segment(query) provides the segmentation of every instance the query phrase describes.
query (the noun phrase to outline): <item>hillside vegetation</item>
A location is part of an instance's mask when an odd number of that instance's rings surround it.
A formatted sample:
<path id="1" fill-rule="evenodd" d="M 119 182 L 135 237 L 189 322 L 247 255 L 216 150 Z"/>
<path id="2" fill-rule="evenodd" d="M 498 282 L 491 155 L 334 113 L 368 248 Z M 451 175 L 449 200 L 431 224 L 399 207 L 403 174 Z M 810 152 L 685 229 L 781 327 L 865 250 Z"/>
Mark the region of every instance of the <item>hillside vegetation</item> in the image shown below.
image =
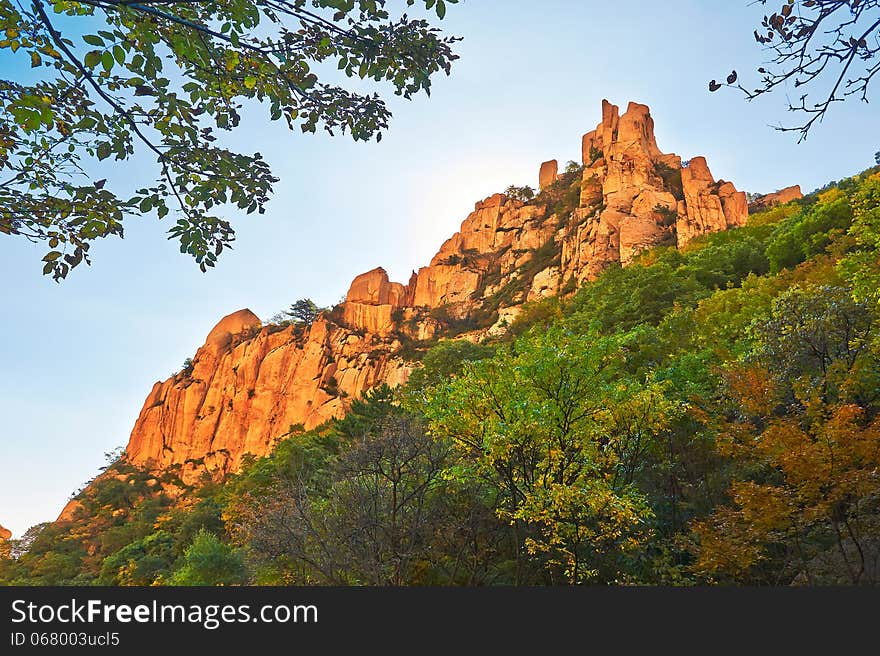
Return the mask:
<path id="1" fill-rule="evenodd" d="M 422 368 L 400 389 L 379 388 L 353 404 L 347 416 L 307 432 L 296 426 L 270 456 L 253 460 L 227 482 L 184 486 L 171 469 L 159 478 L 118 459 L 79 497 L 83 505 L 72 522 L 37 526 L 22 539 L 0 545 L 0 582 L 7 584 L 276 584 L 461 585 L 506 584 L 877 584 L 880 579 L 880 171 L 874 169 L 789 204 L 753 216 L 745 227 L 696 239 L 683 250 L 656 247 L 627 268 L 613 267 L 566 299 L 551 298 L 529 305 L 504 336 L 488 344 L 442 340 L 425 354 Z"/>

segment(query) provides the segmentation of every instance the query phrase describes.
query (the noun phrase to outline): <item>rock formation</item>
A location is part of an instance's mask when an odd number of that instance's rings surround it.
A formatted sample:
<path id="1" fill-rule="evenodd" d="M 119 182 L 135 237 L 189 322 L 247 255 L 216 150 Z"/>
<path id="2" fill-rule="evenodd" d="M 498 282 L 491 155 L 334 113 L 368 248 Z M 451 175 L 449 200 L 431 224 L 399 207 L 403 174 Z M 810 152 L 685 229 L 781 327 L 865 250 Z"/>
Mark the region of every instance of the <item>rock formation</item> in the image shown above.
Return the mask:
<path id="1" fill-rule="evenodd" d="M 800 185 L 794 185 L 769 194 L 761 195 L 754 199 L 750 206 L 750 211 L 760 211 L 774 206 L 786 204 L 794 200 L 798 200 L 804 198 Z"/>
<path id="2" fill-rule="evenodd" d="M 5 541 L 11 539 L 12 535 L 11 531 L 0 525 L 0 542 Z"/>
<path id="3" fill-rule="evenodd" d="M 550 160 L 542 164 L 539 173 L 539 189 L 544 190 L 555 182 L 556 182 L 558 175 L 558 160 Z"/>
<path id="4" fill-rule="evenodd" d="M 540 166 L 540 196 L 527 203 L 497 194 L 477 203 L 456 234 L 446 241 L 428 265 L 414 272 L 406 285 L 390 281 L 385 269 L 377 268 L 354 278 L 344 302 L 307 327 L 264 325 L 247 309 L 222 318 L 193 358 L 193 367 L 154 385 L 135 424 L 126 453 L 133 462 L 160 468 L 179 466 L 184 480 L 194 480 L 205 470 L 223 474 L 239 467 L 245 454 L 266 455 L 293 424 L 311 428 L 344 412 L 349 402 L 378 383 L 401 384 L 415 365 L 402 357 L 403 347 L 432 339 L 442 331 L 476 340 L 502 334 L 526 302 L 572 291 L 613 264 L 629 265 L 642 250 L 661 244 L 682 245 L 700 235 L 745 224 L 748 216 L 747 198 L 730 183 L 714 179 L 703 156 L 683 166 L 680 156 L 660 152 L 654 134 L 654 123 L 647 106 L 631 103 L 621 116 L 618 107 L 603 100 L 601 124 L 582 138 L 583 171 L 559 173 L 555 159 Z"/>
<path id="5" fill-rule="evenodd" d="M 245 453 L 266 455 L 293 424 L 311 428 L 343 412 L 346 402 L 379 383 L 400 384 L 412 366 L 392 355 L 401 345 L 394 340 L 384 340 L 373 334 L 351 331 L 321 317 L 309 327 L 265 326 L 247 309 L 222 318 L 193 357 L 193 370 L 179 373 L 153 387 L 134 426 L 126 452 L 131 462 L 163 468 L 179 464 L 184 480 L 193 480 L 204 470 L 226 472 L 238 468 Z"/>

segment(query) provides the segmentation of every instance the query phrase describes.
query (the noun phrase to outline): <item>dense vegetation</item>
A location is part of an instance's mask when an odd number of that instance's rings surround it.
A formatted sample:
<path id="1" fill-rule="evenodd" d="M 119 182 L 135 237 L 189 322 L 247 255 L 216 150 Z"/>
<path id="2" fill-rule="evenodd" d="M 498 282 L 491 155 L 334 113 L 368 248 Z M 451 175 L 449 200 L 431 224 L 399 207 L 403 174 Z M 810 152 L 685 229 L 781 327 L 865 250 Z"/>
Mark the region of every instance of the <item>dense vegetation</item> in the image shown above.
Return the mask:
<path id="1" fill-rule="evenodd" d="M 37 526 L 21 541 L 8 543 L 0 567 L 0 582 L 29 584 L 565 584 L 578 583 L 701 584 L 875 584 L 880 582 L 880 202 L 880 171 L 875 169 L 788 205 L 753 216 L 746 227 L 697 239 L 685 249 L 655 248 L 626 269 L 614 268 L 567 300 L 550 299 L 529 306 L 505 337 L 492 344 L 442 341 L 426 354 L 422 367 L 403 390 L 379 389 L 353 404 L 347 417 L 307 432 L 294 429 L 270 456 L 249 461 L 242 472 L 225 482 L 186 487 L 169 472 L 160 480 L 118 459 L 80 497 L 82 508 L 72 523 Z"/>

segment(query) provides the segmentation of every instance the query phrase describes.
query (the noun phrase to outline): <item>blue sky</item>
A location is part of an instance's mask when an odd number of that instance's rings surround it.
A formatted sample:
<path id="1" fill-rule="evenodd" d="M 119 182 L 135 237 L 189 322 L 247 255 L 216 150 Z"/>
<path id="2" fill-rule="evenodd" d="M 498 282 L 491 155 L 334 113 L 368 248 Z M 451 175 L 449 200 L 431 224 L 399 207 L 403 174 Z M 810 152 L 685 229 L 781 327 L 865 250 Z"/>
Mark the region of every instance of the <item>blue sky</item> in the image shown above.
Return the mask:
<path id="1" fill-rule="evenodd" d="M 699 0 L 638 1 L 613 3 L 572 0 L 465 0 L 450 9 L 442 27 L 465 38 L 451 77 L 436 80 L 432 95 L 407 102 L 394 98 L 392 127 L 380 144 L 356 144 L 347 138 L 291 133 L 254 111 L 228 143 L 244 150 L 262 152 L 280 179 L 266 215 L 239 218 L 235 251 L 225 253 L 216 269 L 204 275 L 166 239 L 167 226 L 150 217 L 129 222 L 124 240 L 110 240 L 93 246 L 93 267 L 77 269 L 60 285 L 40 275 L 41 249 L 21 240 L 0 238 L 0 275 L 3 279 L 0 357 L 5 374 L 0 380 L 0 521 L 18 536 L 30 525 L 55 518 L 70 494 L 98 471 L 105 452 L 124 444 L 151 385 L 178 370 L 221 316 L 246 306 L 265 319 L 297 299 L 307 296 L 326 306 L 339 301 L 354 276 L 381 264 L 395 280 L 406 281 L 411 270 L 425 264 L 479 200 L 513 183 L 536 185 L 540 161 L 579 159 L 581 135 L 599 123 L 602 98 L 624 107 L 631 99 L 651 106 L 660 149 L 684 156 L 705 155 L 713 172 L 747 191 L 764 192 L 797 183 L 810 190 L 868 167 L 880 145 L 876 110 L 857 101 L 837 106 L 804 144 L 768 126 L 795 118 L 786 113 L 784 95 L 749 104 L 731 90 L 708 94 L 707 80 L 725 76 L 734 65 L 747 80 L 764 58 L 751 35 L 763 8 L 743 0 L 722 3 Z M 135 185 L 151 179 L 148 162 L 136 162 L 110 173 Z"/>

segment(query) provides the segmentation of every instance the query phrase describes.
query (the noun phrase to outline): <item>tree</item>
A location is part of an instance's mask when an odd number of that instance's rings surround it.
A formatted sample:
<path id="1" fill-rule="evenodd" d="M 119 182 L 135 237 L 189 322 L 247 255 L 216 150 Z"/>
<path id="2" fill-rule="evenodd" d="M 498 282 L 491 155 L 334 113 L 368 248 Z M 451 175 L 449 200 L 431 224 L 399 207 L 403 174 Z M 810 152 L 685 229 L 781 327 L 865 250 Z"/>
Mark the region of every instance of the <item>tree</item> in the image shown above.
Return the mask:
<path id="1" fill-rule="evenodd" d="M 515 185 L 510 185 L 503 194 L 512 199 L 527 202 L 531 200 L 535 197 L 535 190 L 529 186 L 525 186 L 519 187 Z"/>
<path id="2" fill-rule="evenodd" d="M 98 582 L 103 585 L 151 585 L 169 575 L 171 566 L 178 554 L 174 554 L 174 537 L 162 529 L 142 539 L 131 543 L 106 558 L 102 563 Z"/>
<path id="3" fill-rule="evenodd" d="M 245 568 L 242 554 L 218 539 L 214 534 L 201 529 L 196 535 L 191 545 L 185 552 L 182 565 L 173 574 L 169 580 L 170 585 L 189 586 L 201 586 L 234 585 L 243 583 L 245 579 Z"/>
<path id="4" fill-rule="evenodd" d="M 877 151 L 874 156 L 875 162 L 877 166 L 880 166 L 880 151 Z"/>
<path id="5" fill-rule="evenodd" d="M 719 507 L 707 518 L 693 522 L 695 570 L 714 581 L 732 580 L 742 583 L 862 584 L 880 582 L 880 543 L 876 538 L 880 529 L 880 483 L 876 474 L 880 461 L 880 423 L 868 420 L 864 409 L 852 404 L 823 407 L 810 422 L 799 416 L 771 417 L 761 405 L 762 395 L 771 405 L 778 390 L 764 377 L 761 388 L 740 389 L 733 397 L 745 402 L 739 407 L 755 412 L 728 425 L 719 442 L 721 452 L 736 459 L 742 470 L 752 474 L 733 481 L 728 494 L 733 503 Z M 747 391 L 747 398 L 738 395 Z"/>
<path id="6" fill-rule="evenodd" d="M 490 357 L 494 354 L 494 350 L 491 346 L 475 343 L 465 340 L 441 340 L 426 353 L 422 361 L 422 367 L 414 370 L 408 381 L 408 388 L 417 392 L 432 386 L 440 384 L 459 374 L 466 362 L 476 361 Z"/>
<path id="7" fill-rule="evenodd" d="M 436 390 L 426 409 L 432 435 L 452 441 L 463 461 L 460 470 L 490 480 L 498 490 L 497 516 L 511 525 L 519 550 L 516 583 L 528 582 L 528 568 L 538 563 L 550 582 L 580 583 L 592 579 L 609 581 L 618 578 L 626 555 L 638 549 L 648 536 L 652 513 L 641 494 L 629 483 L 643 453 L 648 433 L 655 433 L 666 420 L 646 406 L 636 412 L 642 416 L 625 422 L 623 414 L 607 414 L 606 409 L 624 397 L 635 396 L 635 391 L 614 380 L 621 364 L 620 342 L 593 334 L 575 336 L 557 327 L 532 333 L 493 358 L 468 365 L 462 375 Z"/>
<path id="8" fill-rule="evenodd" d="M 875 308 L 880 301 L 880 240 L 880 172 L 871 175 L 861 182 L 859 189 L 853 200 L 854 220 L 849 233 L 857 246 L 844 260 L 843 267 L 852 281 L 858 296 L 869 299 Z"/>
<path id="9" fill-rule="evenodd" d="M 818 402 L 875 401 L 878 381 L 877 362 L 871 348 L 873 334 L 876 330 L 875 320 L 868 303 L 853 301 L 851 289 L 845 287 L 817 286 L 805 288 L 794 287 L 781 294 L 775 301 L 771 316 L 763 321 L 756 321 L 753 330 L 760 343 L 755 355 L 767 368 L 784 390 L 791 390 L 790 397 L 805 406 Z"/>
<path id="10" fill-rule="evenodd" d="M 95 239 L 122 235 L 126 217 L 155 213 L 160 219 L 173 212 L 177 220 L 168 232 L 205 272 L 234 239 L 234 230 L 220 208 L 233 205 L 246 213 L 263 212 L 276 179 L 259 153 L 241 154 L 220 146 L 216 132 L 237 128 L 245 101 L 257 101 L 268 106 L 270 118 L 305 131 L 349 132 L 355 140 L 380 139 L 391 115 L 379 95 L 356 92 L 319 78 L 316 72 L 336 65 L 340 75 L 389 83 L 396 94 L 408 98 L 422 91 L 429 93 L 432 75 L 452 70 L 454 37 L 444 37 L 426 20 L 391 13 L 385 0 L 223 0 L 219 2 L 147 0 L 138 3 L 125 0 L 34 0 L 29 5 L 0 0 L 0 46 L 11 59 L 12 78 L 0 79 L 0 213 L 0 232 L 49 246 L 42 271 L 59 281 L 81 262 L 89 262 L 89 247 Z M 94 174 L 104 169 L 94 160 L 128 161 L 141 152 L 156 159 L 155 183 L 140 186 L 133 193 Z M 423 0 L 442 19 L 453 0 Z M 406 0 L 407 7 L 423 3 L 419 0 Z"/>
<path id="11" fill-rule="evenodd" d="M 297 583 L 400 585 L 418 582 L 418 574 L 429 566 L 432 558 L 441 555 L 432 547 L 434 533 L 445 531 L 443 495 L 437 492 L 444 484 L 441 475 L 447 459 L 448 446 L 427 436 L 418 421 L 410 417 L 389 415 L 378 423 L 362 424 L 366 431 L 351 441 L 328 472 L 329 479 L 315 475 L 304 467 L 292 477 L 276 478 L 267 495 L 247 495 L 231 512 L 236 532 L 259 559 L 278 564 L 292 573 Z"/>
<path id="12" fill-rule="evenodd" d="M 726 391 L 716 418 L 719 428 L 718 451 L 736 465 L 728 493 L 731 503 L 718 506 L 709 517 L 694 521 L 692 551 L 697 558 L 693 569 L 710 579 L 768 583 L 853 584 L 880 582 L 880 543 L 876 538 L 880 525 L 880 479 L 876 476 L 880 457 L 880 424 L 876 412 L 878 381 L 878 349 L 874 335 L 877 320 L 865 303 L 853 301 L 851 288 L 813 285 L 792 288 L 779 295 L 768 318 L 753 323 L 756 344 L 748 358 L 725 367 Z"/>
<path id="13" fill-rule="evenodd" d="M 290 306 L 290 308 L 276 315 L 272 319 L 272 323 L 286 323 L 293 322 L 295 325 L 309 327 L 325 309 L 317 306 L 311 299 L 306 298 L 298 300 Z"/>
<path id="14" fill-rule="evenodd" d="M 581 172 L 583 169 L 583 165 L 573 160 L 569 160 L 566 164 L 564 171 L 568 174 L 575 174 Z"/>
<path id="15" fill-rule="evenodd" d="M 797 131 L 804 140 L 814 125 L 824 117 L 832 105 L 854 96 L 867 102 L 871 82 L 880 69 L 880 62 L 876 61 L 880 50 L 880 0 L 787 0 L 778 11 L 764 17 L 754 34 L 756 41 L 771 53 L 771 61 L 758 69 L 762 79 L 756 88 L 749 90 L 737 82 L 738 76 L 735 70 L 726 79 L 726 84 L 712 80 L 708 88 L 713 92 L 724 86 L 735 86 L 751 100 L 785 87 L 792 83 L 795 89 L 806 88 L 795 102 L 789 102 L 789 110 L 807 115 L 802 125 L 776 128 L 782 131 Z M 810 100 L 813 89 L 820 96 L 821 100 Z M 763 6 L 768 0 L 761 0 Z"/>

